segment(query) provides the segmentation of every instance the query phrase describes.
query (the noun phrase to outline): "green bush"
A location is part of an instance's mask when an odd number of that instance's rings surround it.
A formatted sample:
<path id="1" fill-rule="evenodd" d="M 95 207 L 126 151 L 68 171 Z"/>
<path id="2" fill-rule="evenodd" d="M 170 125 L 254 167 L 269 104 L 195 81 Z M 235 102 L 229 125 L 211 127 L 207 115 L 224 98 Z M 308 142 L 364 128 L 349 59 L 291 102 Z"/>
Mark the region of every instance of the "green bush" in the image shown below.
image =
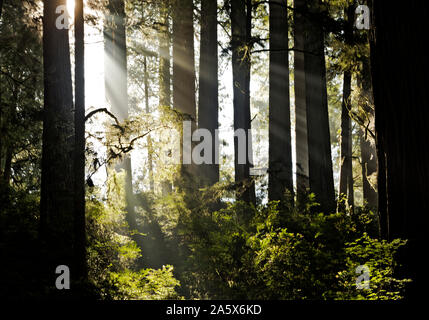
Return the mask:
<path id="1" fill-rule="evenodd" d="M 102 299 L 122 299 L 145 300 L 178 299 L 182 298 L 176 292 L 176 288 L 181 284 L 173 277 L 173 267 L 169 265 L 164 266 L 160 269 L 141 269 L 137 263 L 142 254 L 136 242 L 132 240 L 130 231 L 125 219 L 125 207 L 124 194 L 122 186 L 124 179 L 123 173 L 112 172 L 108 181 L 107 196 L 105 200 L 98 199 L 96 192 L 88 195 L 87 204 L 87 212 L 88 256 L 89 278 L 91 282 L 97 289 Z"/>
<path id="2" fill-rule="evenodd" d="M 235 299 L 401 299 L 408 279 L 396 279 L 394 272 L 396 265 L 394 256 L 400 246 L 405 244 L 404 240 L 382 241 L 377 239 L 377 219 L 372 212 L 364 208 L 357 208 L 355 212 L 335 213 L 317 213 L 314 195 L 310 195 L 301 203 L 294 207 L 287 205 L 287 196 L 283 202 L 272 202 L 257 207 L 241 202 L 226 202 L 219 199 L 210 200 L 209 191 L 192 197 L 192 203 L 184 204 L 184 197 L 178 194 L 175 201 L 170 201 L 169 214 L 175 211 L 178 216 L 176 227 L 167 231 L 173 234 L 171 239 L 177 243 L 182 264 L 175 267 L 179 269 L 181 284 L 187 289 L 186 295 L 191 298 Z M 354 272 L 358 265 L 367 265 L 371 271 L 371 285 L 369 290 L 357 290 L 355 281 L 359 275 Z"/>

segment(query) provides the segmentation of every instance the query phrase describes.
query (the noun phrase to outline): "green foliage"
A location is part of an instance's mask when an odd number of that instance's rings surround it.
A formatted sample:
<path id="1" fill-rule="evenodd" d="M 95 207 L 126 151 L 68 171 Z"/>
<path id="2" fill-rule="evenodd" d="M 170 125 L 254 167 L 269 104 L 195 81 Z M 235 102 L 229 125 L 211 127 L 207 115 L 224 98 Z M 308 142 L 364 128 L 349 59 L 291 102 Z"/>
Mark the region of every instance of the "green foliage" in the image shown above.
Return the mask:
<path id="1" fill-rule="evenodd" d="M 368 236 L 365 232 L 362 237 L 352 242 L 346 244 L 346 269 L 338 273 L 338 277 L 341 285 L 341 290 L 334 295 L 339 299 L 380 300 L 396 300 L 404 298 L 404 290 L 407 283 L 412 281 L 409 279 L 396 279 L 394 276 L 394 270 L 396 266 L 394 255 L 397 250 L 406 244 L 405 240 L 396 239 L 389 243 L 384 240 L 373 239 Z M 356 276 L 356 267 L 364 264 L 369 268 L 370 274 L 369 289 L 356 290 L 356 286 L 355 282 Z"/>
<path id="2" fill-rule="evenodd" d="M 176 228 L 172 230 L 174 241 L 178 243 L 178 252 L 183 263 L 176 266 L 179 271 L 181 283 L 186 289 L 186 295 L 193 298 L 238 299 L 399 299 L 408 280 L 396 278 L 394 272 L 396 265 L 393 254 L 406 242 L 398 239 L 391 242 L 377 240 L 376 221 L 373 213 L 365 209 L 355 210 L 354 215 L 350 212 L 329 214 L 314 212 L 315 203 L 313 195 L 309 195 L 306 200 L 294 207 L 290 207 L 283 202 L 272 202 L 257 207 L 241 202 L 226 203 L 218 200 L 212 204 L 203 194 L 199 197 L 195 195 L 191 204 L 183 205 L 183 198 L 177 197 L 175 202 L 177 212 L 179 216 Z M 367 265 L 371 271 L 371 289 L 367 291 L 357 290 L 355 268 L 360 265 Z M 211 205 L 218 207 L 214 210 L 208 209 Z"/>
<path id="3" fill-rule="evenodd" d="M 41 19 L 38 15 L 39 2 L 30 0 L 22 1 L 13 0 L 4 2 L 0 26 L 0 171 L 0 175 L 8 173 L 16 188 L 36 193 L 40 187 L 40 180 L 38 176 L 40 172 L 42 121 L 43 82 L 42 59 Z"/>
<path id="4" fill-rule="evenodd" d="M 119 272 L 113 272 L 109 274 L 109 280 L 118 290 L 115 297 L 117 299 L 129 300 L 130 299 L 158 300 L 173 299 L 180 299 L 179 295 L 175 292 L 175 287 L 181 283 L 173 277 L 173 267 L 168 265 L 157 270 L 151 269 L 143 269 L 138 272 L 135 272 L 128 270 L 118 273 Z"/>
<path id="5" fill-rule="evenodd" d="M 168 265 L 158 269 L 140 269 L 136 260 L 141 257 L 141 250 L 132 238 L 129 228 L 125 221 L 125 198 L 123 190 L 124 180 L 124 172 L 118 173 L 111 171 L 107 186 L 107 199 L 104 201 L 97 198 L 97 192 L 90 194 L 87 200 L 87 221 L 89 278 L 98 290 L 102 299 L 176 299 L 181 298 L 174 289 L 181 284 L 173 277 L 173 267 Z"/>
<path id="6" fill-rule="evenodd" d="M 151 152 L 156 193 L 148 195 L 139 190 L 140 202 L 136 205 L 137 221 L 142 228 L 131 232 L 126 220 L 124 174 L 110 170 L 105 190 L 92 188 L 87 195 L 87 245 L 89 279 L 100 299 L 180 299 L 182 294 L 189 298 L 243 299 L 402 299 L 409 279 L 399 279 L 395 272 L 397 265 L 394 255 L 407 241 L 398 239 L 388 242 L 377 238 L 377 219 L 373 213 L 364 208 L 354 207 L 354 213 L 315 213 L 314 195 L 292 208 L 286 200 L 256 206 L 230 200 L 235 198 L 235 189 L 224 182 L 203 190 L 176 192 L 161 198 L 156 198 L 157 190 L 166 181 L 178 183 L 179 166 L 171 165 L 171 151 L 180 144 L 180 124 L 190 119 L 167 106 L 153 107 L 159 84 L 155 76 L 159 67 L 156 57 L 158 42 L 153 40 L 159 31 L 158 2 L 127 1 L 127 35 L 129 40 L 130 118 L 120 122 L 111 115 L 103 131 L 88 133 L 86 149 L 90 176 L 105 165 L 114 164 L 135 149 L 146 149 Z M 41 23 L 41 1 L 23 1 L 12 0 L 5 2 L 0 27 L 0 108 L 0 250 L 6 258 L 0 265 L 0 296 L 16 297 L 29 296 L 43 297 L 45 287 L 52 286 L 51 278 L 46 284 L 46 272 L 40 258 L 45 253 L 38 236 L 43 90 Z M 327 79 L 335 170 L 338 171 L 339 157 L 338 152 L 342 86 L 340 75 L 344 72 L 364 73 L 363 64 L 370 57 L 366 31 L 356 31 L 353 45 L 345 44 L 343 30 L 331 24 L 344 22 L 344 9 L 351 4 L 351 0 L 323 1 L 325 29 L 332 32 L 326 36 L 328 58 Z M 266 165 L 268 126 L 268 51 L 268 4 L 254 2 L 252 42 L 242 48 L 243 53 L 253 49 L 252 64 L 252 85 L 252 125 L 254 132 L 254 153 L 262 167 Z M 372 99 L 353 83 L 352 105 L 358 104 L 349 112 L 356 123 L 365 126 L 365 133 L 370 130 Z M 230 34 L 229 0 L 219 10 L 219 22 L 222 27 L 219 39 L 223 52 L 220 58 L 220 73 L 229 72 Z M 357 267 L 363 265 L 370 269 L 370 289 L 356 290 Z M 233 157 L 222 153 L 221 180 L 232 181 Z M 220 111 L 230 108 L 230 90 L 220 85 Z M 161 268 L 143 268 L 142 263 L 152 255 L 164 262 Z M 149 81 L 149 112 L 143 110 L 146 93 L 141 90 L 145 80 Z M 166 246 L 154 246 L 147 253 L 142 245 L 149 243 L 146 230 L 151 233 L 150 245 L 165 239 Z M 105 5 L 103 1 L 91 0 L 92 7 L 100 9 Z M 148 64 L 149 77 L 140 70 L 145 59 Z M 148 184 L 144 168 L 139 184 Z M 222 117 L 222 127 L 228 127 L 229 118 Z M 94 127 L 90 117 L 87 123 L 91 131 Z M 152 226 L 159 227 L 160 236 L 153 231 Z M 32 272 L 28 273 L 28 261 L 32 262 Z M 10 179 L 1 180 L 8 171 Z M 228 142 L 224 141 L 223 149 L 227 150 Z M 142 237 L 142 243 L 136 241 L 136 236 Z M 88 17 L 96 25 L 96 17 Z M 289 46 L 293 47 L 292 31 Z"/>

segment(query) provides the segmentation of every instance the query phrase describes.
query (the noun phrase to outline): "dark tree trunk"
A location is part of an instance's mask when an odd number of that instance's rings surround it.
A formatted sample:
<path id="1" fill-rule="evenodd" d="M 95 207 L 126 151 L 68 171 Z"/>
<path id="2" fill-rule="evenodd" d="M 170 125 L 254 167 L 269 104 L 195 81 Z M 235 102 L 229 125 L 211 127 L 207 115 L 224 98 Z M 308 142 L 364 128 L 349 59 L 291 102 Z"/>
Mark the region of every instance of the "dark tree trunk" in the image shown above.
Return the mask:
<path id="1" fill-rule="evenodd" d="M 170 24 L 169 21 L 169 12 L 167 6 L 163 5 L 161 8 L 161 24 L 159 40 L 159 85 L 160 89 L 159 98 L 159 105 L 166 107 L 171 107 L 171 74 L 170 70 L 171 64 L 170 45 L 171 39 L 169 29 Z M 172 192 L 172 185 L 170 181 L 162 181 L 162 193 L 166 195 Z"/>
<path id="2" fill-rule="evenodd" d="M 106 18 L 104 29 L 105 51 L 105 79 L 106 97 L 111 106 L 112 112 L 122 121 L 128 118 L 127 65 L 126 34 L 124 0 L 110 0 L 108 4 L 108 12 Z M 127 222 L 132 230 L 136 230 L 138 226 L 136 220 L 132 179 L 131 158 L 126 154 L 123 161 L 118 167 L 118 169 L 124 169 L 125 173 L 125 188 L 126 202 Z"/>
<path id="3" fill-rule="evenodd" d="M 5 163 L 3 175 L 3 179 L 6 185 L 9 185 L 10 183 L 12 167 L 12 159 L 13 155 L 12 148 L 9 146 L 8 145 L 6 152 L 5 159 Z"/>
<path id="4" fill-rule="evenodd" d="M 173 22 L 173 104 L 174 108 L 183 114 L 188 121 L 191 121 L 191 134 L 196 130 L 196 109 L 195 86 L 195 68 L 194 45 L 193 10 L 193 0 L 177 0 L 174 7 Z M 183 181 L 183 185 L 186 189 L 191 186 L 195 178 L 195 165 L 191 164 L 182 164 L 181 171 Z M 192 149 L 184 151 L 183 134 L 181 140 L 181 160 L 185 154 L 191 157 Z"/>
<path id="5" fill-rule="evenodd" d="M 1 96 L 2 98 L 1 92 L 1 88 L 0 91 L 0 185 L 2 181 L 1 181 L 3 174 L 3 141 L 4 137 L 3 120 L 3 112 L 2 107 L 3 109 L 2 103 Z M 1 82 L 1 77 L 0 80 Z"/>
<path id="6" fill-rule="evenodd" d="M 292 159 L 291 136 L 290 105 L 289 86 L 289 52 L 284 49 L 288 48 L 288 24 L 287 9 L 282 5 L 283 1 L 279 0 L 275 0 L 270 3 L 270 60 L 269 83 L 269 190 L 269 200 L 281 200 L 286 190 L 293 196 L 293 180 Z"/>
<path id="7" fill-rule="evenodd" d="M 248 44 L 248 37 L 247 32 L 249 28 L 248 23 L 248 17 L 246 13 L 246 2 L 239 0 L 231 0 L 231 7 L 232 53 L 233 84 L 234 84 L 233 92 L 234 96 L 233 106 L 234 104 L 234 130 L 245 129 L 246 144 L 245 148 L 239 145 L 240 140 L 236 137 L 234 138 L 235 168 L 235 180 L 240 189 L 238 199 L 248 202 L 255 202 L 254 184 L 250 177 L 250 167 L 251 157 L 249 157 L 249 140 L 251 137 L 249 133 L 250 127 L 250 104 L 248 101 L 249 78 L 248 71 L 250 61 L 249 52 L 245 50 Z M 239 149 L 241 148 L 246 151 L 244 164 L 239 163 Z"/>
<path id="8" fill-rule="evenodd" d="M 352 137 L 350 111 L 351 79 L 351 73 L 347 71 L 344 72 L 343 87 L 343 95 L 341 119 L 341 129 L 340 168 L 339 195 L 340 199 L 345 196 L 350 207 L 353 207 L 353 183 L 352 160 Z M 345 203 L 341 201 L 339 203 L 339 211 L 343 211 L 345 208 Z"/>
<path id="9" fill-rule="evenodd" d="M 304 61 L 305 57 L 304 52 L 304 48 L 306 24 L 306 20 L 303 14 L 305 11 L 305 0 L 294 0 L 294 48 L 296 49 L 294 52 L 294 82 L 295 104 L 295 113 L 296 123 L 295 127 L 296 143 L 296 178 L 297 196 L 299 200 L 301 195 L 305 194 L 309 188 L 308 148 L 307 121 L 305 81 Z"/>
<path id="10" fill-rule="evenodd" d="M 327 100 L 326 71 L 324 49 L 324 32 L 323 28 L 318 21 L 322 11 L 321 2 L 318 0 L 311 0 L 308 5 L 309 12 L 310 14 L 306 20 L 305 55 L 304 61 L 305 79 L 308 142 L 309 164 L 309 175 L 310 189 L 316 196 L 317 203 L 320 203 L 320 209 L 327 213 L 336 210 L 331 151 L 328 110 Z"/>
<path id="11" fill-rule="evenodd" d="M 427 196 L 429 192 L 429 153 L 427 149 L 427 128 L 429 121 L 429 92 L 426 86 L 429 81 L 429 62 L 426 51 L 422 45 L 422 35 L 428 34 L 429 4 L 423 1 L 409 1 L 405 4 L 399 1 L 386 1 L 374 0 L 375 34 L 372 45 L 371 58 L 374 91 L 377 143 L 379 158 L 379 177 L 385 176 L 387 180 L 379 179 L 379 209 L 383 216 L 382 223 L 386 224 L 388 239 L 401 238 L 408 239 L 408 244 L 399 257 L 399 261 L 404 267 L 402 272 L 413 279 L 408 294 L 409 298 L 423 298 L 420 294 L 425 291 L 426 276 L 426 267 L 421 258 L 427 250 L 426 241 L 427 227 L 426 216 L 429 211 Z"/>
<path id="12" fill-rule="evenodd" d="M 341 162 L 340 167 L 339 200 L 346 195 L 348 205 L 353 211 L 354 203 L 354 192 L 352 148 L 352 124 L 350 114 L 351 106 L 350 102 L 351 94 L 351 88 L 352 74 L 350 70 L 346 70 L 343 75 L 343 95 L 341 119 L 341 135 L 340 156 Z M 346 46 L 353 46 L 353 33 L 354 13 L 355 7 L 352 5 L 345 10 L 346 21 L 344 33 L 345 33 L 345 42 Z M 345 203 L 340 200 L 338 210 L 343 212 L 345 208 Z"/>
<path id="13" fill-rule="evenodd" d="M 372 210 L 377 210 L 377 198 L 378 198 L 376 189 L 370 182 L 368 178 L 377 172 L 377 159 L 375 147 L 371 142 L 368 137 L 366 139 L 363 130 L 359 130 L 360 139 L 361 161 L 362 170 L 363 188 L 363 197 L 368 207 Z"/>
<path id="14" fill-rule="evenodd" d="M 219 181 L 219 168 L 217 156 L 219 152 L 219 146 L 215 136 L 215 130 L 218 129 L 218 64 L 217 7 L 217 1 L 213 0 L 202 0 L 201 5 L 201 27 L 200 60 L 199 91 L 198 127 L 206 129 L 210 131 L 212 139 L 212 156 L 210 164 L 204 164 L 200 165 L 200 172 L 202 181 L 204 185 L 212 185 Z"/>
<path id="15" fill-rule="evenodd" d="M 253 168 L 253 147 L 251 131 L 251 113 L 250 92 L 251 70 L 251 51 L 253 47 L 252 30 L 252 0 L 246 0 L 246 36 L 247 54 L 245 55 L 244 64 L 246 69 L 245 92 L 245 111 L 246 123 L 250 132 L 247 136 L 248 157 L 249 174 L 250 176 L 250 168 Z M 247 197 L 251 203 L 256 204 L 256 198 L 255 183 L 253 179 L 250 179 L 248 188 L 246 189 L 244 195 L 247 200 Z"/>
<path id="16" fill-rule="evenodd" d="M 1 89 L 0 92 L 0 182 L 1 184 L 2 169 L 2 165 L 3 147 L 3 131 L 2 112 L 2 106 L 1 93 Z M 0 0 L 0 18 L 1 20 L 3 4 L 3 0 Z M 1 82 L 1 78 L 0 80 Z"/>
<path id="17" fill-rule="evenodd" d="M 6 131 L 3 125 L 4 120 L 3 111 L 2 97 L 1 86 L 0 89 L 0 185 L 3 181 L 3 149 L 5 144 L 4 141 L 5 133 Z M 0 81 L 2 80 L 0 75 Z"/>
<path id="18" fill-rule="evenodd" d="M 43 147 L 42 155 L 41 200 L 41 238 L 46 243 L 48 255 L 42 260 L 46 264 L 46 272 L 50 277 L 54 276 L 55 268 L 60 265 L 73 266 L 73 246 L 75 242 L 74 231 L 74 168 L 72 159 L 74 154 L 74 114 L 70 58 L 68 29 L 56 29 L 56 8 L 60 5 L 65 5 L 65 0 L 44 1 L 43 35 L 44 91 Z"/>
<path id="19" fill-rule="evenodd" d="M 75 184 L 75 232 L 76 236 L 75 245 L 75 260 L 76 264 L 74 273 L 78 279 L 85 279 L 87 274 L 86 259 L 86 246 L 85 223 L 85 97 L 84 48 L 84 29 L 83 0 L 76 0 L 75 5 L 75 156 L 74 160 Z"/>

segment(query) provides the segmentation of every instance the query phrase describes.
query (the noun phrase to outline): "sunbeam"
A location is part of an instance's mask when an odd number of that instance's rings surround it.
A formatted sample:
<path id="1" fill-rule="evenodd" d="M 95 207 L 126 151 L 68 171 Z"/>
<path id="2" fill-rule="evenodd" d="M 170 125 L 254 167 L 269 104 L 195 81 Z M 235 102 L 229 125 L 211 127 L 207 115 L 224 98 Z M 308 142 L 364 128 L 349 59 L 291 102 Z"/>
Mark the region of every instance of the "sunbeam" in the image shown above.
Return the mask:
<path id="1" fill-rule="evenodd" d="M 71 20 L 75 19 L 74 18 L 75 2 L 75 0 L 67 0 L 67 10 Z"/>

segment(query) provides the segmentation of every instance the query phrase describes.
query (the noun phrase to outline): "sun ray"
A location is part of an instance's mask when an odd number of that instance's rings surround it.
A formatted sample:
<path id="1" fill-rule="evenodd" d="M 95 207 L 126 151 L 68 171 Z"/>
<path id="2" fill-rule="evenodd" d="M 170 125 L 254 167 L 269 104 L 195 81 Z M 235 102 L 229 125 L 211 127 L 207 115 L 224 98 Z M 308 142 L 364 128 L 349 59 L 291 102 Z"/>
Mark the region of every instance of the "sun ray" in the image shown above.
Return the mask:
<path id="1" fill-rule="evenodd" d="M 67 0 L 67 10 L 69 15 L 71 19 L 74 19 L 75 2 L 75 1 L 76 0 Z"/>

